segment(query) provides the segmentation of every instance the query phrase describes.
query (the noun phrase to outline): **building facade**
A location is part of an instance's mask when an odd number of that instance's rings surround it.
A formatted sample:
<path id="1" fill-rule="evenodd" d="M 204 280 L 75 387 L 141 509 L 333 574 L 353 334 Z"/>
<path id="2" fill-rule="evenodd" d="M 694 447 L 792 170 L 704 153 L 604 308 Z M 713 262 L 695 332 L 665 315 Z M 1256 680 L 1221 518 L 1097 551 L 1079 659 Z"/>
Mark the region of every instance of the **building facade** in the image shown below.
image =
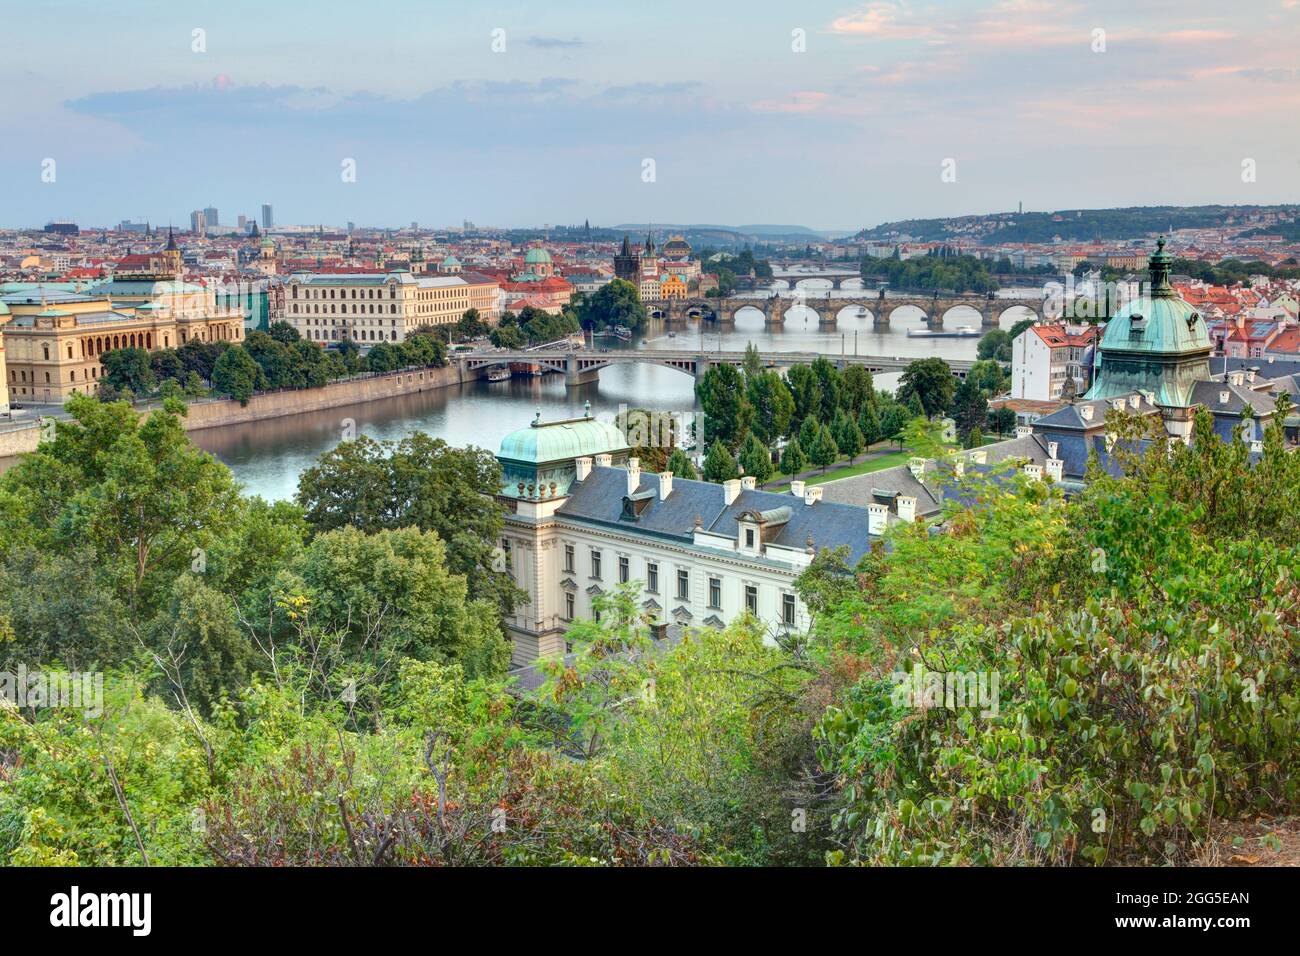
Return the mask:
<path id="1" fill-rule="evenodd" d="M 853 563 L 869 548 L 873 536 L 883 532 L 886 518 L 864 508 L 821 502 L 821 488 L 806 489 L 797 481 L 789 495 L 757 491 L 751 478 L 718 484 L 675 478 L 671 473 L 643 474 L 618 428 L 591 418 L 589 410 L 584 418 L 533 424 L 506 437 L 498 454 L 504 483 L 497 499 L 508 509 L 501 547 L 513 579 L 530 597 L 507 622 L 517 664 L 566 652 L 566 632 L 573 621 L 594 616 L 599 597 L 634 582 L 644 617 L 655 624 L 722 626 L 745 612 L 759 618 L 773 635 L 807 628 L 810 619 L 793 585 L 819 549 L 847 545 Z"/>
<path id="2" fill-rule="evenodd" d="M 422 325 L 448 325 L 457 323 L 472 306 L 488 321 L 501 316 L 497 283 L 477 275 L 472 283 L 463 275 L 414 276 L 406 269 L 383 273 L 294 273 L 285 284 L 283 320 L 294 326 L 304 338 L 326 345 L 348 339 L 365 347 L 382 341 L 401 342 Z"/>

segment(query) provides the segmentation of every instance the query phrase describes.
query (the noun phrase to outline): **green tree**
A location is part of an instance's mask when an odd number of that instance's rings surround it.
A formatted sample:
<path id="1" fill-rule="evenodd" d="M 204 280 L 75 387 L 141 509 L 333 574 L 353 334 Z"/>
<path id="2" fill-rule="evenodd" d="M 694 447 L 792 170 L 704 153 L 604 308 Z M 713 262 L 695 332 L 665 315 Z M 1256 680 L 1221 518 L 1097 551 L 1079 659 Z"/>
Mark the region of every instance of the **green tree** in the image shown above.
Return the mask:
<path id="1" fill-rule="evenodd" d="M 881 419 L 874 403 L 868 403 L 863 407 L 858 419 L 859 430 L 862 436 L 864 448 L 868 449 L 873 445 L 887 437 L 882 426 Z"/>
<path id="2" fill-rule="evenodd" d="M 949 408 L 955 388 L 955 384 L 951 369 L 942 358 L 933 357 L 910 363 L 900 377 L 899 394 L 914 394 L 918 396 L 925 415 L 932 418 L 943 413 Z"/>
<path id="3" fill-rule="evenodd" d="M 842 403 L 852 417 L 858 418 L 865 408 L 874 404 L 875 390 L 872 375 L 864 366 L 852 365 L 845 369 L 841 376 L 842 394 Z"/>
<path id="4" fill-rule="evenodd" d="M 881 429 L 883 437 L 897 442 L 901 450 L 902 444 L 902 432 L 912 417 L 912 412 L 907 407 L 895 402 L 887 406 L 881 420 Z M 916 413 L 923 415 L 923 409 Z M 919 406 L 919 398 L 915 402 Z"/>
<path id="5" fill-rule="evenodd" d="M 239 401 L 241 405 L 246 405 L 253 392 L 264 387 L 265 379 L 261 367 L 241 346 L 235 345 L 223 352 L 213 368 L 211 375 L 212 386 L 219 392 Z"/>
<path id="6" fill-rule="evenodd" d="M 856 422 L 843 408 L 837 412 L 833 425 L 833 436 L 840 454 L 848 458 L 850 464 L 864 449 L 864 438 Z"/>
<path id="7" fill-rule="evenodd" d="M 798 437 L 793 437 L 787 443 L 782 452 L 779 466 L 782 473 L 788 475 L 794 475 L 803 471 L 809 464 L 803 451 Z"/>
<path id="8" fill-rule="evenodd" d="M 739 457 L 739 461 L 744 470 L 745 475 L 754 477 L 759 486 L 766 483 L 772 475 L 774 469 L 771 458 L 771 453 L 752 431 L 742 446 Z"/>
<path id="9" fill-rule="evenodd" d="M 680 448 L 675 448 L 668 459 L 666 470 L 671 471 L 676 477 L 693 480 L 698 479 L 696 469 L 685 452 Z"/>
<path id="10" fill-rule="evenodd" d="M 696 390 L 705 419 L 705 432 L 703 440 L 707 445 L 719 440 L 729 449 L 738 447 L 755 421 L 755 413 L 746 396 L 745 382 L 739 369 L 729 364 L 719 364 L 711 367 L 697 383 Z"/>
<path id="11" fill-rule="evenodd" d="M 977 431 L 987 422 L 988 402 L 984 395 L 977 385 L 968 378 L 956 388 L 952 402 L 951 414 L 956 424 L 958 434 L 964 443 L 972 431 Z"/>
<path id="12" fill-rule="evenodd" d="M 501 468 L 490 451 L 472 447 L 461 449 L 419 432 L 399 441 L 381 443 L 364 436 L 340 444 L 322 456 L 300 476 L 297 498 L 311 527 L 319 533 L 350 526 L 369 533 L 411 526 L 436 533 L 446 546 L 449 570 L 468 579 L 472 597 L 494 600 L 507 614 L 521 597 L 507 573 L 494 570 L 494 551 L 503 523 L 503 514 L 495 498 L 501 487 Z"/>
<path id="13" fill-rule="evenodd" d="M 739 477 L 737 462 L 720 440 L 715 440 L 706 456 L 703 467 L 703 476 L 705 480 L 716 483 Z"/>
<path id="14" fill-rule="evenodd" d="M 753 430 L 764 443 L 772 444 L 789 433 L 794 413 L 794 400 L 784 381 L 778 373 L 768 370 L 763 370 L 747 379 L 747 399 L 753 410 Z"/>
<path id="15" fill-rule="evenodd" d="M 1000 329 L 993 329 L 984 334 L 980 339 L 977 348 L 977 359 L 982 360 L 991 360 L 1004 363 L 1012 362 L 1012 337 L 1007 331 Z"/>
<path id="16" fill-rule="evenodd" d="M 812 463 L 822 469 L 823 474 L 830 465 L 835 463 L 839 457 L 839 450 L 829 428 L 823 425 L 818 427 L 816 437 L 809 451 L 809 457 Z"/>
<path id="17" fill-rule="evenodd" d="M 579 310 L 579 317 L 584 327 L 592 329 L 606 329 L 621 325 L 633 330 L 643 327 L 646 320 L 646 311 L 636 286 L 629 282 L 616 278 L 585 298 Z"/>
<path id="18" fill-rule="evenodd" d="M 156 377 L 151 365 L 149 353 L 140 348 L 122 348 L 105 352 L 101 360 L 105 371 L 101 379 L 115 390 L 128 390 L 137 395 L 146 395 L 155 389 Z"/>

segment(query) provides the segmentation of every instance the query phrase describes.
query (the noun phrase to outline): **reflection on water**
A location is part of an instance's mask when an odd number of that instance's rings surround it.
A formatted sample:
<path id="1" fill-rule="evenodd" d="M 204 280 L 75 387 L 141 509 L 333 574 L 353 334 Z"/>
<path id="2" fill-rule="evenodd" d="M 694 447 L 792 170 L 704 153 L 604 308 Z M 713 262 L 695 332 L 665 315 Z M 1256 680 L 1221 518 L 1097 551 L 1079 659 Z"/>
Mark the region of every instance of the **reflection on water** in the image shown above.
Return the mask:
<path id="1" fill-rule="evenodd" d="M 194 442 L 226 463 L 248 492 L 272 499 L 292 499 L 301 472 L 342 440 L 350 419 L 356 432 L 380 440 L 401 438 L 420 430 L 458 446 L 476 445 L 495 452 L 505 434 L 529 423 L 539 407 L 545 420 L 580 416 L 588 400 L 595 415 L 611 421 L 622 405 L 688 413 L 695 407 L 693 378 L 676 370 L 646 365 L 618 365 L 601 370 L 599 383 L 568 389 L 559 374 L 491 383 L 483 381 L 328 410 L 192 432 Z M 707 324 L 702 336 L 699 321 L 669 326 L 653 321 L 634 342 L 617 347 L 636 348 L 644 338 L 646 348 L 739 352 L 752 340 L 761 350 L 890 356 L 975 358 L 976 340 L 907 338 L 906 329 L 924 327 L 924 320 L 897 313 L 889 331 L 873 331 L 870 317 L 859 318 L 846 309 L 835 331 L 820 331 L 815 317 L 792 311 L 783 328 L 765 329 L 761 313 L 740 312 L 734 328 L 715 333 Z M 878 387 L 894 388 L 898 375 L 877 376 Z M 948 319 L 950 323 L 978 325 L 978 314 L 973 318 Z"/>

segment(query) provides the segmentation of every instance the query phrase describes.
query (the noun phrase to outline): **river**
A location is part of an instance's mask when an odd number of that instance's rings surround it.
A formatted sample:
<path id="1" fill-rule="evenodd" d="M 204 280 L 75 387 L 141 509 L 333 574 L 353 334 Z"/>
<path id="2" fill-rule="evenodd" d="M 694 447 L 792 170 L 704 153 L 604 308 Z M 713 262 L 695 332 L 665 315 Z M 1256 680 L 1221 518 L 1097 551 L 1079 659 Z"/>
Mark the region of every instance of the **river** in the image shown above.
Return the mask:
<path id="1" fill-rule="evenodd" d="M 228 465 L 247 492 L 271 499 L 293 498 L 299 474 L 351 431 L 384 441 L 423 431 L 457 446 L 475 445 L 495 451 L 506 434 L 527 424 L 540 407 L 544 420 L 580 416 L 588 400 L 595 415 L 611 420 L 621 405 L 687 413 L 694 408 L 693 379 L 677 371 L 659 366 L 627 364 L 602 369 L 599 382 L 568 389 L 559 375 L 491 383 L 482 381 L 362 404 L 192 433 L 193 441 Z M 752 341 L 762 350 L 820 352 L 829 356 L 859 352 L 865 355 L 974 359 L 977 340 L 908 338 L 906 329 L 924 327 L 922 316 L 896 313 L 891 330 L 876 332 L 869 317 L 861 319 L 846 309 L 835 331 L 820 331 L 815 318 L 796 311 L 788 316 L 784 328 L 766 329 L 760 312 L 740 312 L 734 328 L 717 333 L 706 328 L 701 339 L 700 323 L 674 324 L 671 338 L 662 322 L 651 322 L 628 347 L 676 348 L 688 350 L 742 350 Z M 978 324 L 978 314 L 954 311 L 946 320 L 949 325 Z M 878 387 L 893 388 L 897 374 L 877 376 Z"/>

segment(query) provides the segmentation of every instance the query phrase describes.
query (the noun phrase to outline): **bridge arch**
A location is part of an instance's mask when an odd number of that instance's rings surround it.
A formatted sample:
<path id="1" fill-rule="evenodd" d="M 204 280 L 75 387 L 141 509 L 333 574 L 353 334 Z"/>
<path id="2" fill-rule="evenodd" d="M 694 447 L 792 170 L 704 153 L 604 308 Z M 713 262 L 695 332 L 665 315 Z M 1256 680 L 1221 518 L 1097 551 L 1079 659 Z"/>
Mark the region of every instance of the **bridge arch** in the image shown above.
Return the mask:
<path id="1" fill-rule="evenodd" d="M 1030 306 L 1023 304 L 1014 304 L 1004 308 L 996 314 L 996 327 L 1008 331 L 1017 323 L 1025 319 L 1033 318 L 1037 319 L 1041 318 L 1041 313 Z"/>

